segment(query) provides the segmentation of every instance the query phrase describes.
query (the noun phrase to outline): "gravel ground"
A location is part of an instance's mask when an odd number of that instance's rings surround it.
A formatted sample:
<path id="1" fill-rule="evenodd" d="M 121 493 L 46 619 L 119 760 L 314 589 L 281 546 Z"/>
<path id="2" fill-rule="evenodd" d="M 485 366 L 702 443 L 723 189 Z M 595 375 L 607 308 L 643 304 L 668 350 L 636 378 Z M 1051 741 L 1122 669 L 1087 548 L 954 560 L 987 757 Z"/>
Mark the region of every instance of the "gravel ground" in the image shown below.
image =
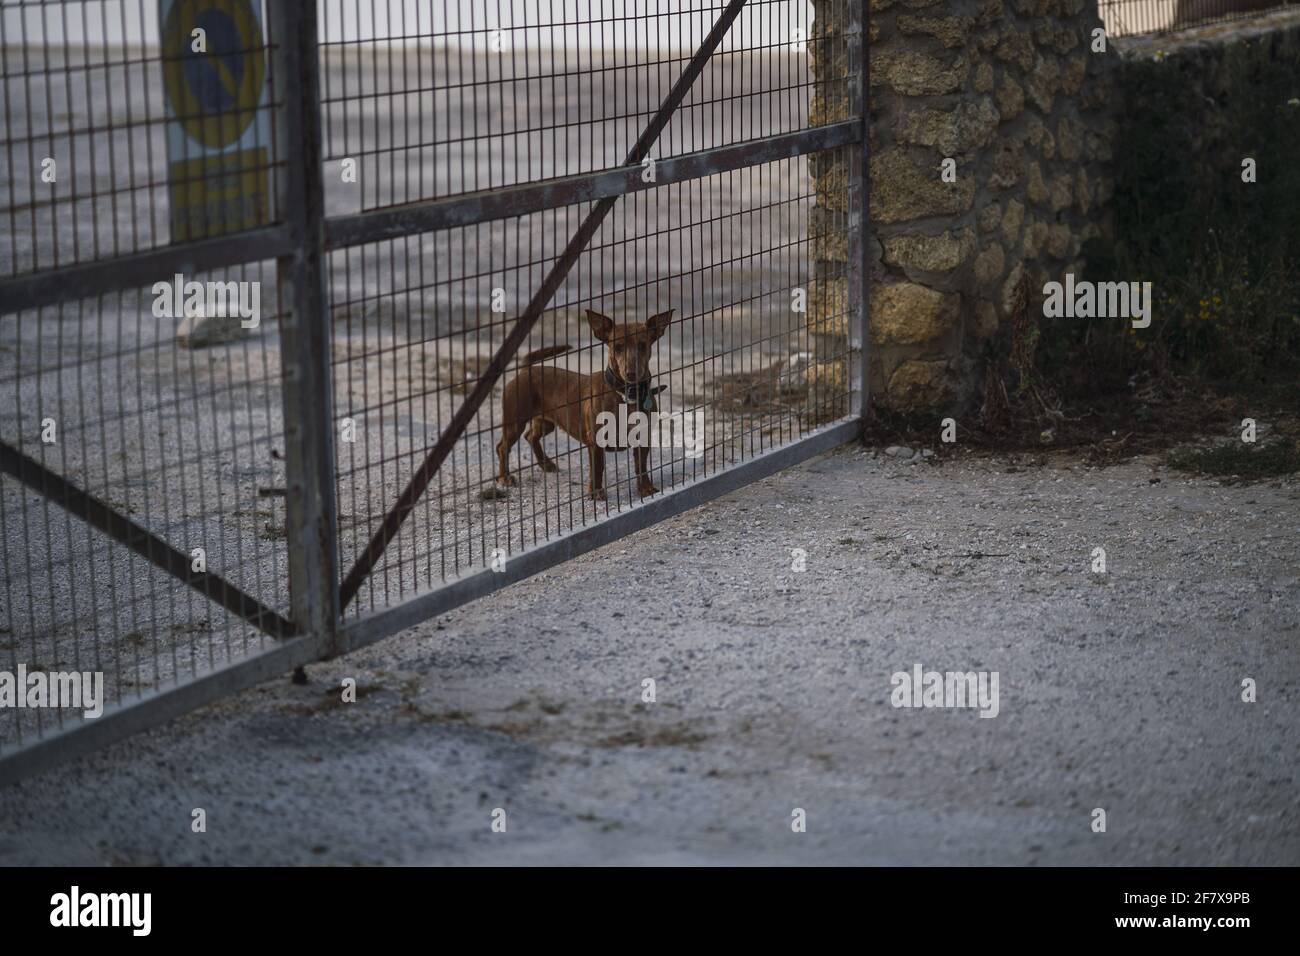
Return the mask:
<path id="1" fill-rule="evenodd" d="M 1169 473 L 1148 458 L 1097 471 L 1063 459 L 1043 466 L 976 457 L 921 463 L 846 447 L 342 659 L 311 667 L 308 687 L 277 680 L 0 793 L 0 864 L 463 864 L 467 863 L 1300 864 L 1300 734 L 1300 484 L 1293 480 L 1241 488 Z M 990 720 L 969 709 L 894 709 L 890 676 L 919 662 L 927 669 L 998 672 L 1000 713 Z M 360 699 L 343 705 L 337 687 L 355 677 Z M 190 832 L 192 809 L 207 811 L 207 833 Z M 1090 572 L 1096 546 L 1107 550 L 1107 574 Z M 806 810 L 807 832 L 791 832 L 792 809 Z M 1245 677 L 1257 681 L 1257 703 L 1240 700 Z M 491 832 L 493 809 L 506 810 L 506 833 Z M 1095 807 L 1107 811 L 1106 833 L 1091 831 Z M 643 679 L 655 679 L 656 703 L 642 702 Z M 792 571 L 794 548 L 807 551 L 807 571 Z"/>

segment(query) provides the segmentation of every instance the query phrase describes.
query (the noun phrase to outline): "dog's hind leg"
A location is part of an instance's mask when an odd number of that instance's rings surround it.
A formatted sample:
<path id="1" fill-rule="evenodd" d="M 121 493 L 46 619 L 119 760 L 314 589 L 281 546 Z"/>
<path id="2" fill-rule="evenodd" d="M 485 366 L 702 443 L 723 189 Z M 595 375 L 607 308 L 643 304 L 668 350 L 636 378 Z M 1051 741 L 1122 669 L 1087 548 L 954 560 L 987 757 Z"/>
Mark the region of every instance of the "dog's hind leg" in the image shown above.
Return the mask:
<path id="1" fill-rule="evenodd" d="M 499 468 L 497 479 L 502 484 L 508 486 L 517 485 L 517 480 L 510 474 L 509 461 L 510 452 L 523 430 L 519 423 L 512 421 L 506 421 L 502 427 L 502 436 L 496 446 Z"/>
<path id="2" fill-rule="evenodd" d="M 526 437 L 532 449 L 536 460 L 544 472 L 554 472 L 559 470 L 554 462 L 547 454 L 542 444 L 542 439 L 553 432 L 556 428 L 555 424 L 540 416 L 532 418 Z"/>

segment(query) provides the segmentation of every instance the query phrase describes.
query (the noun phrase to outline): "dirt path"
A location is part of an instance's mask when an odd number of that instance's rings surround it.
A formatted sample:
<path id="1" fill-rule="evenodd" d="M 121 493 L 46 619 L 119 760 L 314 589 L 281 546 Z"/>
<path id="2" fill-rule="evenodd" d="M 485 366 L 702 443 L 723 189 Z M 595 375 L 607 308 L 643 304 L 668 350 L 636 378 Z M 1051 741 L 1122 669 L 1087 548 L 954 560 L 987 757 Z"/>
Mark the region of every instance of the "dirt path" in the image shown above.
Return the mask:
<path id="1" fill-rule="evenodd" d="M 1300 864 L 1300 481 L 1230 488 L 1169 473 L 1146 459 L 1099 471 L 1068 464 L 1028 469 L 990 458 L 916 464 L 853 448 L 825 456 L 341 660 L 313 667 L 307 688 L 276 680 L 71 766 L 0 792 L 0 863 L 957 863 Z M 891 675 L 919 662 L 925 669 L 999 672 L 999 713 L 890 707 Z M 345 676 L 358 680 L 360 701 L 342 705 L 336 688 Z M 1106 548 L 1108 574 L 1090 573 L 1094 547 Z M 193 808 L 207 810 L 207 833 L 190 832 Z M 791 833 L 792 809 L 807 811 L 807 833 Z M 491 812 L 506 809 L 507 833 L 491 833 Z M 1095 807 L 1107 810 L 1107 833 L 1090 831 Z M 1256 680 L 1258 702 L 1241 702 L 1241 681 Z M 643 679 L 655 679 L 657 702 L 641 702 Z M 794 548 L 807 551 L 807 571 L 790 570 Z"/>

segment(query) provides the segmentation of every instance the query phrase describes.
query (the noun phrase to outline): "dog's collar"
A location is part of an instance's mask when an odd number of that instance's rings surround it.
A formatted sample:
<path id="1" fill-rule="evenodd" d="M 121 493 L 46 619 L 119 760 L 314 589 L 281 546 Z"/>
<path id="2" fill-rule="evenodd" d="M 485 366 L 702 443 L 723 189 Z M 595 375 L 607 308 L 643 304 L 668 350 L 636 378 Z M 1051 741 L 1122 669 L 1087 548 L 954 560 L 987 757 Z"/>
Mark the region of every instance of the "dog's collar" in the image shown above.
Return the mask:
<path id="1" fill-rule="evenodd" d="M 650 378 L 640 382 L 628 382 L 622 379 L 608 364 L 604 371 L 604 378 L 607 385 L 621 396 L 626 403 L 646 412 L 651 412 L 654 395 L 666 390 L 667 386 L 653 387 Z"/>

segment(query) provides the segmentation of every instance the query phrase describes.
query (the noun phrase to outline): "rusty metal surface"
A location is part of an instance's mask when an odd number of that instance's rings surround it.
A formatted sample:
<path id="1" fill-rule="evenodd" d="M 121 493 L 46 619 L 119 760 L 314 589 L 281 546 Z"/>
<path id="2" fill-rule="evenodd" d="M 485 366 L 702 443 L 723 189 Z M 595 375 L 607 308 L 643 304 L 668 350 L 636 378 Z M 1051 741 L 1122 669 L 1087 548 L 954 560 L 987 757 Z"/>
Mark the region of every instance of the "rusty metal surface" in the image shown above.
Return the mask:
<path id="1" fill-rule="evenodd" d="M 852 120 L 659 160 L 653 185 L 643 182 L 640 167 L 635 165 L 483 191 L 340 217 L 331 217 L 325 224 L 326 247 L 331 250 L 435 230 L 454 228 L 595 200 L 615 198 L 643 190 L 861 142 L 862 123 Z"/>

